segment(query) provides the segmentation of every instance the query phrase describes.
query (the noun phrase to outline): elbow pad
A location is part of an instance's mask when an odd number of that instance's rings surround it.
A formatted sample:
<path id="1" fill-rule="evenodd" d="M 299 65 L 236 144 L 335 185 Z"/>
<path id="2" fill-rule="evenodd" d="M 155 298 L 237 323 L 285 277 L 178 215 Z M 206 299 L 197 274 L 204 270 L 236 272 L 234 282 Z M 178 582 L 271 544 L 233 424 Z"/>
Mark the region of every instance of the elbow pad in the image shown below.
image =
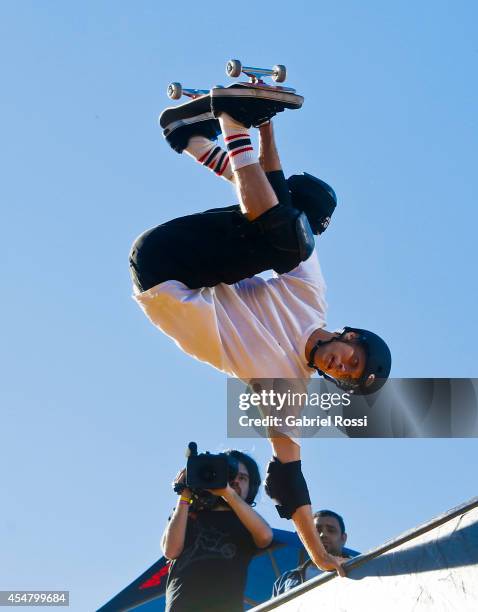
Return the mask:
<path id="1" fill-rule="evenodd" d="M 269 463 L 267 469 L 267 476 L 265 482 L 265 491 L 273 500 L 277 502 L 276 508 L 280 517 L 290 519 L 296 510 L 303 505 L 310 505 L 311 502 L 306 482 L 301 470 L 301 460 L 285 463 L 281 463 L 275 456 Z"/>

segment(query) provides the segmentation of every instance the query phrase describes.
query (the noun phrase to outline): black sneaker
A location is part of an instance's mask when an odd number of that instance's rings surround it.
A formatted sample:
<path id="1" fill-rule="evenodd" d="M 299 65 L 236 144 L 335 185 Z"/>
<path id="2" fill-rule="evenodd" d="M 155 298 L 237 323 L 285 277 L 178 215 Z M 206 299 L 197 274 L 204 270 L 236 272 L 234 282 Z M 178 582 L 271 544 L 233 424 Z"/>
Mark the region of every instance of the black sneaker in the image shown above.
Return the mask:
<path id="1" fill-rule="evenodd" d="M 292 91 L 280 90 L 266 86 L 238 83 L 225 88 L 213 88 L 210 93 L 211 107 L 214 116 L 218 117 L 223 111 L 247 128 L 252 126 L 257 127 L 268 121 L 279 112 L 289 109 L 300 109 L 305 99 Z"/>
<path id="2" fill-rule="evenodd" d="M 181 153 L 186 148 L 190 138 L 199 135 L 206 137 L 213 142 L 221 132 L 219 122 L 214 116 L 211 111 L 211 103 L 209 95 L 205 95 L 175 107 L 169 107 L 162 112 L 159 118 L 159 123 L 163 130 L 163 134 L 169 144 L 176 152 Z"/>

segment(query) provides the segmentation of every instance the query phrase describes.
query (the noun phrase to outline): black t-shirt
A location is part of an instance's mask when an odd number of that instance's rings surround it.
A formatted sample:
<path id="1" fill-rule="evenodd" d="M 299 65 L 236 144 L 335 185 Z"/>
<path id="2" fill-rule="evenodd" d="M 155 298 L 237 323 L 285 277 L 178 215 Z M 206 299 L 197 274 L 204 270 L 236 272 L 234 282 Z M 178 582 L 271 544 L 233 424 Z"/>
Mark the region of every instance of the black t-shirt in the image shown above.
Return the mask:
<path id="1" fill-rule="evenodd" d="M 233 511 L 214 511 L 205 510 L 195 513 L 189 513 L 184 548 L 180 556 L 171 563 L 166 590 L 166 612 L 243 612 L 244 589 L 246 581 L 248 564 L 257 549 L 250 534 Z"/>

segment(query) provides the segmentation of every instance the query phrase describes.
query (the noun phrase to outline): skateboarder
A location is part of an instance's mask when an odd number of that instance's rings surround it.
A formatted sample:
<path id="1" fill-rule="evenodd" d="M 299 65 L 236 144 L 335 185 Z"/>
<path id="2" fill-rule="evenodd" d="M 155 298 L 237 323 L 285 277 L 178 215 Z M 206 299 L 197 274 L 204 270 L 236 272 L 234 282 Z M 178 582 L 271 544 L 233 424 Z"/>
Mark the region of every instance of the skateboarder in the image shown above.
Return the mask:
<path id="1" fill-rule="evenodd" d="M 160 121 L 166 141 L 179 153 L 185 152 L 219 175 L 234 182 L 240 205 L 212 210 L 175 219 L 145 232 L 134 243 L 129 257 L 136 300 L 152 323 L 173 339 L 182 350 L 230 375 L 248 381 L 255 378 L 288 378 L 307 379 L 316 371 L 343 389 L 357 393 L 372 393 L 382 386 L 390 372 L 391 358 L 387 345 L 379 336 L 365 330 L 345 327 L 340 333 L 325 330 L 325 286 L 314 247 L 314 233 L 320 234 L 327 226 L 336 203 L 335 192 L 326 183 L 307 174 L 285 181 L 274 140 L 270 119 L 283 110 L 300 108 L 303 98 L 291 92 L 265 90 L 244 86 L 232 86 L 228 88 L 214 88 L 210 94 L 163 112 Z M 340 560 L 325 551 L 314 524 L 306 482 L 301 472 L 300 449 L 297 441 L 280 431 L 271 431 L 270 436 L 274 456 L 267 469 L 266 491 L 276 501 L 279 514 L 294 521 L 298 532 L 314 563 L 322 569 L 335 569 L 343 576 Z M 260 157 L 255 154 L 249 134 L 250 126 L 260 127 Z M 256 275 L 266 270 L 274 270 L 275 276 L 267 281 Z M 220 132 L 224 138 L 226 152 L 214 142 Z"/>

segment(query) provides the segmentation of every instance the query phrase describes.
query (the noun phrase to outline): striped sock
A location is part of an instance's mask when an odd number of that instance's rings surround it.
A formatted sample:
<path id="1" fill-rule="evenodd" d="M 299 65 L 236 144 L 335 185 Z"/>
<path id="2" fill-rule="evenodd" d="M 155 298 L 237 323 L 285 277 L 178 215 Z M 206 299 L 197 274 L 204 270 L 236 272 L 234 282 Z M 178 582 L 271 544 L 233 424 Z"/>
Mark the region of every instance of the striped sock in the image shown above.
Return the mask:
<path id="1" fill-rule="evenodd" d="M 186 152 L 204 166 L 211 170 L 217 175 L 229 181 L 233 181 L 233 173 L 227 152 L 225 151 L 215 143 L 203 136 L 191 136 L 185 151 Z"/>
<path id="2" fill-rule="evenodd" d="M 258 159 L 254 152 L 249 134 L 248 129 L 225 113 L 222 113 L 219 118 L 221 129 L 229 156 L 230 163 L 233 171 L 248 165 L 258 163 Z"/>

